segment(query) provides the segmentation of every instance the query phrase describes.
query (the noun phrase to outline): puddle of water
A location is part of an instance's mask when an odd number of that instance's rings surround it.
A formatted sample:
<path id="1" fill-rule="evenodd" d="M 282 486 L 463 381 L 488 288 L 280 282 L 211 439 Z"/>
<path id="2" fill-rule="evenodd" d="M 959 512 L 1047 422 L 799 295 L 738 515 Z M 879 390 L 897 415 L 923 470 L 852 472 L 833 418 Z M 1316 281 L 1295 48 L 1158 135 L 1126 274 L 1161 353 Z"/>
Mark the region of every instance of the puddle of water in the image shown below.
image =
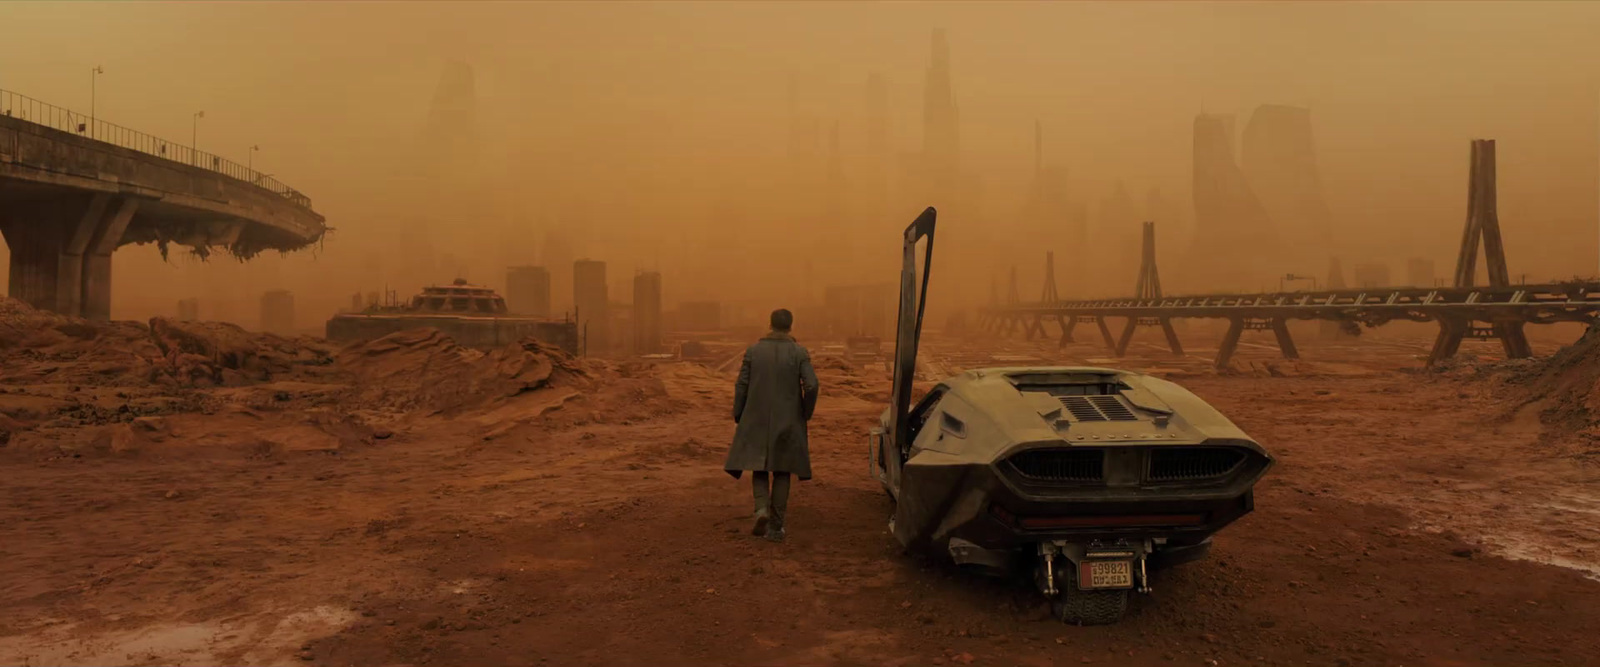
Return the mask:
<path id="1" fill-rule="evenodd" d="M 1579 571 L 1588 579 L 1600 581 L 1600 564 L 1578 560 L 1556 554 L 1537 544 L 1537 538 L 1510 534 L 1486 538 L 1486 542 L 1493 547 L 1493 553 L 1507 558 L 1535 562 Z"/>
<path id="2" fill-rule="evenodd" d="M 332 634 L 349 625 L 359 616 L 350 610 L 331 606 L 321 606 L 275 619 L 259 617 L 245 621 L 153 625 L 136 629 L 95 633 L 83 631 L 77 624 L 63 623 L 42 628 L 26 634 L 0 638 L 0 665 L 95 665 L 118 664 L 207 665 L 224 664 L 226 656 L 244 650 L 242 661 L 254 665 L 287 665 L 300 664 L 291 653 L 307 640 Z"/>
<path id="3" fill-rule="evenodd" d="M 1556 554 L 1552 548 L 1541 543 L 1545 538 L 1541 536 L 1507 532 L 1491 535 L 1473 531 L 1480 536 L 1489 553 L 1506 559 L 1530 562 L 1573 570 L 1581 573 L 1588 579 L 1600 581 L 1600 562 L 1580 560 Z M 1444 525 L 1429 523 L 1408 526 L 1412 530 L 1418 530 L 1436 534 L 1447 530 Z M 1460 531 L 1464 526 L 1452 524 L 1448 529 Z"/>

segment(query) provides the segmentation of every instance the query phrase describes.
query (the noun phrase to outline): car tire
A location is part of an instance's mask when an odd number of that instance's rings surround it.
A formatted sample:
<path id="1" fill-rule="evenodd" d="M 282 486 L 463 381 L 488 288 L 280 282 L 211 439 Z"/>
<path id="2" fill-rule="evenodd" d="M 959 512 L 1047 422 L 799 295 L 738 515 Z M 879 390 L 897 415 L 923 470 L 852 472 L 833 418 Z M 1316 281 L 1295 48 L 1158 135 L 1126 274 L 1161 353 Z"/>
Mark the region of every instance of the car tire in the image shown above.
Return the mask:
<path id="1" fill-rule="evenodd" d="M 1116 623 L 1124 617 L 1128 608 L 1131 590 L 1078 590 L 1075 573 L 1065 577 L 1065 585 L 1058 595 L 1051 603 L 1052 612 L 1061 622 L 1073 625 L 1104 625 Z"/>

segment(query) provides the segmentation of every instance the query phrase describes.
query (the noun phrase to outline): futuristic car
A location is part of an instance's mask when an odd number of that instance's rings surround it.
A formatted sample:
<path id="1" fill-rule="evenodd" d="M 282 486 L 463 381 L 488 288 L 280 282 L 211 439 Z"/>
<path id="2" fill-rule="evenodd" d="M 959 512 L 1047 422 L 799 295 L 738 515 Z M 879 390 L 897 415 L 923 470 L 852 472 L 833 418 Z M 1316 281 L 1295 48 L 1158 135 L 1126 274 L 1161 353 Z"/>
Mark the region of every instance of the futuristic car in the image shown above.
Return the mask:
<path id="1" fill-rule="evenodd" d="M 910 402 L 931 261 L 936 212 L 930 207 L 906 230 L 891 404 L 869 438 L 870 470 L 895 502 L 889 530 L 906 549 L 945 554 L 959 565 L 998 575 L 1031 567 L 1035 582 L 1062 621 L 1077 624 L 1109 624 L 1124 616 L 1131 591 L 1150 592 L 1150 572 L 1205 556 L 1213 534 L 1253 509 L 1252 488 L 1274 462 L 1262 447 L 1208 404 L 1173 382 L 1133 372 L 1087 367 L 1000 368 L 969 370 L 937 384 L 913 407 Z M 926 244 L 919 281 L 916 246 L 921 240 Z"/>

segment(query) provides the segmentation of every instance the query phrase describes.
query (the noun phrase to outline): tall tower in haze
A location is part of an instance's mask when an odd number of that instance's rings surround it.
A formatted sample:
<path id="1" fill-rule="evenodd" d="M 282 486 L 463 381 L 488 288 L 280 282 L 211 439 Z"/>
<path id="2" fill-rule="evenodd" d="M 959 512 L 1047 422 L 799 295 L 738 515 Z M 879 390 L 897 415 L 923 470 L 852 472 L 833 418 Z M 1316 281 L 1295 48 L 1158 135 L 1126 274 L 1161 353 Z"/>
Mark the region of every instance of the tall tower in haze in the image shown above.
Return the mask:
<path id="1" fill-rule="evenodd" d="M 1240 167 L 1265 211 L 1284 240 L 1286 248 L 1297 255 L 1297 259 L 1309 267 L 1320 263 L 1334 237 L 1331 211 L 1323 192 L 1317 161 L 1309 109 L 1280 105 L 1261 105 L 1253 112 L 1241 136 Z"/>
<path id="2" fill-rule="evenodd" d="M 1234 117 L 1202 114 L 1195 118 L 1193 141 L 1193 199 L 1195 216 L 1191 250 L 1194 267 L 1214 282 L 1202 289 L 1257 289 L 1273 276 L 1287 271 L 1304 270 L 1285 260 L 1277 230 L 1235 158 Z"/>
<path id="3" fill-rule="evenodd" d="M 888 92 L 885 80 L 880 74 L 873 72 L 866 79 L 864 102 L 865 142 L 854 183 L 855 201 L 861 204 L 856 216 L 865 223 L 859 226 L 862 232 L 875 233 L 890 219 L 891 159 Z"/>
<path id="4" fill-rule="evenodd" d="M 958 114 L 953 91 L 949 49 L 945 30 L 935 29 L 932 36 L 931 58 L 925 81 L 923 152 L 935 189 L 954 187 L 959 164 L 959 143 Z"/>
<path id="5" fill-rule="evenodd" d="M 829 224 L 837 226 L 841 225 L 845 214 L 846 187 L 840 145 L 840 124 L 836 119 L 830 129 L 826 162 L 825 203 Z"/>
<path id="6" fill-rule="evenodd" d="M 472 67 L 464 62 L 452 61 L 446 64 L 432 99 L 422 134 L 423 169 L 445 171 L 477 165 L 480 150 L 477 94 Z"/>
<path id="7" fill-rule="evenodd" d="M 875 72 L 868 75 L 866 83 L 865 106 L 866 128 L 866 152 L 876 159 L 887 155 L 889 150 L 888 125 L 888 101 L 887 86 L 883 77 Z"/>

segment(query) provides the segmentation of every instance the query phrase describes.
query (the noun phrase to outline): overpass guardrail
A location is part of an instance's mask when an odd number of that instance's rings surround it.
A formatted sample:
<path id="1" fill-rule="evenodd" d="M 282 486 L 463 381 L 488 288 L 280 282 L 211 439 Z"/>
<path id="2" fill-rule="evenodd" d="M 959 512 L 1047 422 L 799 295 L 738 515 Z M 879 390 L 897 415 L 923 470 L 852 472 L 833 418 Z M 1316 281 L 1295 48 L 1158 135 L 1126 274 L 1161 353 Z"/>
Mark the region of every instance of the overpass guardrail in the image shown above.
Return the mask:
<path id="1" fill-rule="evenodd" d="M 108 144 L 218 173 L 260 187 L 310 210 L 312 202 L 307 196 L 270 176 L 222 157 L 142 132 L 111 123 L 10 91 L 0 89 L 0 116 L 10 117 Z"/>

